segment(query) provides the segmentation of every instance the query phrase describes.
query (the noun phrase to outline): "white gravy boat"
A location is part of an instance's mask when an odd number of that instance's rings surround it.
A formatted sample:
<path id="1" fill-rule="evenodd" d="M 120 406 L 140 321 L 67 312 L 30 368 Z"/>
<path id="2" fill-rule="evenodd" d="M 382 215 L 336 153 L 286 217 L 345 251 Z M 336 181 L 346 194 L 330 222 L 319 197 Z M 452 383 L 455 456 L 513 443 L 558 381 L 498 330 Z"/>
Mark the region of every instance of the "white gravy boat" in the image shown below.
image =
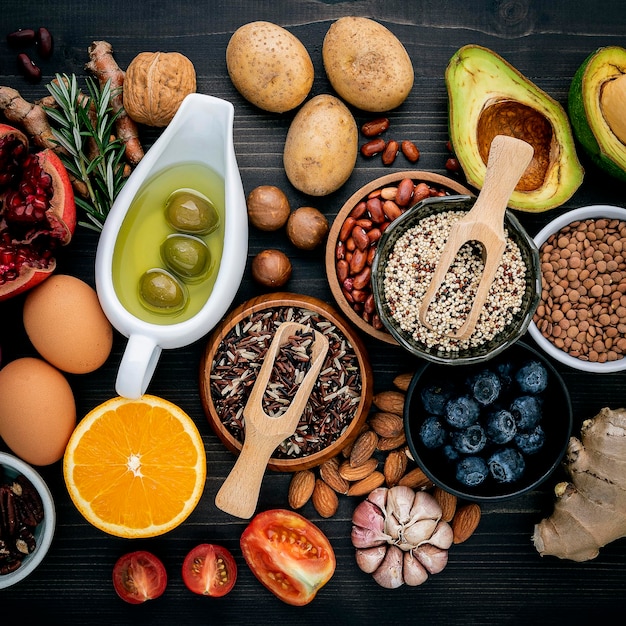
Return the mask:
<path id="1" fill-rule="evenodd" d="M 162 349 L 177 348 L 190 344 L 207 334 L 222 318 L 231 304 L 239 288 L 245 268 L 248 242 L 248 227 L 246 201 L 233 146 L 233 129 L 234 109 L 231 103 L 211 96 L 195 93 L 186 97 L 172 120 L 129 177 L 110 210 L 99 239 L 95 263 L 96 290 L 104 312 L 114 327 L 128 339 L 118 372 L 115 386 L 117 394 L 134 400 L 145 393 L 156 368 Z M 224 179 L 224 235 L 222 256 L 210 296 L 200 310 L 189 319 L 167 324 L 150 323 L 140 319 L 122 304 L 113 283 L 113 257 L 118 233 L 130 206 L 143 184 L 161 171 L 186 162 L 193 162 L 208 166 Z"/>

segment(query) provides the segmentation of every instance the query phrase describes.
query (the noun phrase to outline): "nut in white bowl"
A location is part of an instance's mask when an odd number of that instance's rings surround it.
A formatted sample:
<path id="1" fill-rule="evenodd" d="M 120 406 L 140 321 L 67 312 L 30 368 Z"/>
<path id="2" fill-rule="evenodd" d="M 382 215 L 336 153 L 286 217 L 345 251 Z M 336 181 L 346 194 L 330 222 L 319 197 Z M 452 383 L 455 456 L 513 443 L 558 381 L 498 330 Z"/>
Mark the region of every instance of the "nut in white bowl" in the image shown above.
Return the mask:
<path id="1" fill-rule="evenodd" d="M 594 267 L 594 278 L 606 276 L 606 293 L 593 295 L 590 287 L 585 287 L 586 273 L 580 283 L 579 288 L 571 286 L 577 284 L 573 275 L 569 286 L 564 288 L 562 296 L 552 297 L 553 303 L 552 308 L 542 299 L 527 331 L 540 348 L 553 359 L 574 369 L 594 373 L 610 373 L 626 370 L 626 350 L 622 351 L 621 344 L 626 345 L 626 335 L 621 328 L 626 322 L 619 322 L 619 309 L 623 306 L 620 302 L 626 294 L 619 291 L 618 284 L 626 285 L 626 261 L 618 259 L 624 254 L 617 250 L 615 268 L 604 259 L 600 268 Z M 542 254 L 542 248 L 551 237 L 573 223 L 591 221 L 618 220 L 626 224 L 626 209 L 608 205 L 591 205 L 565 212 L 545 226 L 533 239 Z M 587 267 L 584 252 L 577 250 L 575 255 L 569 250 L 565 259 L 568 270 L 573 270 L 571 258 L 580 258 L 582 252 L 582 261 L 575 261 L 574 266 Z M 577 327 L 581 331 L 594 327 L 595 337 L 593 341 L 579 342 L 572 327 Z M 579 248 L 585 247 L 599 249 L 599 240 L 589 242 L 581 234 Z M 594 347 L 595 340 L 604 342 L 607 348 L 604 356 L 598 358 L 598 346 Z M 562 330 L 556 331 L 561 337 L 561 341 L 549 330 L 559 323 Z M 569 304 L 564 309 L 557 304 L 562 297 Z M 569 347 L 559 345 L 568 335 L 572 341 L 568 340 Z M 593 309 L 595 304 L 601 305 L 596 311 L 603 313 L 594 313 Z M 545 284 L 546 274 L 545 268 L 542 272 Z M 576 312 L 568 314 L 567 308 Z M 573 340 L 578 342 L 572 349 Z M 544 287 L 550 288 L 550 282 Z M 622 277 L 620 283 L 618 272 Z M 561 322 L 562 317 L 568 321 Z M 582 229 L 576 232 L 584 233 Z"/>
<path id="2" fill-rule="evenodd" d="M 9 587 L 21 581 L 31 574 L 40 564 L 48 552 L 53 538 L 56 522 L 56 513 L 52 495 L 47 485 L 41 476 L 29 464 L 14 456 L 0 451 L 0 474 L 2 482 L 12 481 L 20 475 L 27 479 L 37 492 L 42 501 L 43 511 L 43 519 L 34 530 L 35 549 L 23 558 L 18 568 L 5 574 L 0 573 L 0 590 Z"/>

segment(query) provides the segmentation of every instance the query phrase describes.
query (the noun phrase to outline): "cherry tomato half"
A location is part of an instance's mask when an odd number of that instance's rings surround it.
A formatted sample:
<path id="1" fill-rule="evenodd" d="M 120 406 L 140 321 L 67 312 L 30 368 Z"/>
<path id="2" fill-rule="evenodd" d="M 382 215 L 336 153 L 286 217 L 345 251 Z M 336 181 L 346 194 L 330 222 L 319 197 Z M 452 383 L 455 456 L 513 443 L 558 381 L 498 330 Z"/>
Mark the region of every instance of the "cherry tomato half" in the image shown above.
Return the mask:
<path id="1" fill-rule="evenodd" d="M 302 606 L 312 601 L 318 590 L 328 582 L 334 573 L 336 565 L 336 558 L 332 547 L 328 539 L 317 526 L 302 516 L 289 510 L 275 509 L 257 514 L 243 532 L 240 541 L 241 548 L 246 562 L 259 581 L 280 599 L 288 604 Z"/>
<path id="2" fill-rule="evenodd" d="M 200 544 L 191 550 L 187 555 L 183 563 L 182 570 L 183 581 L 189 590 L 197 594 L 215 597 L 225 596 L 234 586 L 237 576 L 237 565 L 232 555 L 226 548 L 212 544 Z"/>
<path id="3" fill-rule="evenodd" d="M 114 565 L 113 572 L 113 584 L 116 592 L 121 599 L 131 604 L 139 604 L 149 600 L 155 599 L 162 595 L 167 585 L 167 576 L 165 568 L 161 560 L 152 553 L 145 551 L 135 551 L 121 556 Z"/>

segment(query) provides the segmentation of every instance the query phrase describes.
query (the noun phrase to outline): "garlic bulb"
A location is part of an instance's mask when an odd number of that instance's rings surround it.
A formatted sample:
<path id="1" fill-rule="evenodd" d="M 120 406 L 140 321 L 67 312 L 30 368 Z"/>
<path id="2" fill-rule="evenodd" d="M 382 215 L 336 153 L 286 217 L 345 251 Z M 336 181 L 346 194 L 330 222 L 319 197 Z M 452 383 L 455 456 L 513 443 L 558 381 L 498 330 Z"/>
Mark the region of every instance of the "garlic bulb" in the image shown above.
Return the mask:
<path id="1" fill-rule="evenodd" d="M 425 491 L 415 491 L 405 486 L 395 486 L 390 488 L 380 487 L 371 492 L 366 499 L 357 506 L 353 514 L 352 542 L 356 549 L 356 561 L 361 570 L 372 575 L 381 586 L 392 589 L 403 585 L 419 585 L 426 581 L 429 575 L 439 573 L 447 564 L 449 548 L 454 540 L 450 524 L 441 520 L 442 510 L 436 499 Z"/>

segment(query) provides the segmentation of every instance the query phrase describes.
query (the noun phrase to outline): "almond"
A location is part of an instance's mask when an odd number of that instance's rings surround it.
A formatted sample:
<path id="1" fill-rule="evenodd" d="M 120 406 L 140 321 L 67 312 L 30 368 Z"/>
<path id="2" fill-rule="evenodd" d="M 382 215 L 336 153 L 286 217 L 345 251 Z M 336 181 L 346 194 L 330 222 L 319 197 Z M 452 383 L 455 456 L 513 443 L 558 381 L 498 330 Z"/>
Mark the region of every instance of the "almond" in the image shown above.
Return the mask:
<path id="1" fill-rule="evenodd" d="M 361 465 L 356 467 L 353 467 L 348 460 L 341 463 L 338 470 L 340 475 L 346 480 L 351 482 L 360 480 L 366 477 L 376 470 L 378 463 L 377 458 L 372 457 Z"/>
<path id="2" fill-rule="evenodd" d="M 363 433 L 369 430 L 369 425 L 367 421 L 362 424 L 362 425 L 354 439 L 353 439 L 342 448 L 341 453 L 344 458 L 349 458 L 352 449 L 357 438 Z"/>
<path id="3" fill-rule="evenodd" d="M 400 479 L 405 473 L 408 461 L 406 454 L 401 450 L 392 450 L 387 456 L 385 460 L 383 472 L 385 479 L 385 483 L 387 487 L 391 487 L 397 484 Z"/>
<path id="4" fill-rule="evenodd" d="M 327 483 L 320 479 L 316 479 L 314 489 L 312 495 L 312 501 L 314 507 L 320 516 L 325 518 L 332 517 L 337 511 L 339 502 L 337 494 Z"/>
<path id="5" fill-rule="evenodd" d="M 393 413 L 402 417 L 404 408 L 405 396 L 403 392 L 393 390 L 380 392 L 373 396 L 373 403 L 380 411 Z"/>
<path id="6" fill-rule="evenodd" d="M 319 468 L 320 477 L 335 491 L 342 494 L 347 494 L 349 486 L 349 482 L 339 474 L 339 460 L 337 457 L 333 457 L 322 464 Z"/>
<path id="7" fill-rule="evenodd" d="M 352 484 L 348 492 L 348 496 L 360 496 L 368 494 L 375 489 L 383 485 L 385 479 L 382 473 L 378 471 L 375 471 L 366 477 Z"/>
<path id="8" fill-rule="evenodd" d="M 473 534 L 479 523 L 481 518 L 481 510 L 479 505 L 475 503 L 471 503 L 458 508 L 451 522 L 451 526 L 453 531 L 453 543 L 458 544 L 464 542 Z"/>
<path id="9" fill-rule="evenodd" d="M 388 451 L 396 449 L 402 446 L 406 443 L 406 436 L 403 430 L 401 433 L 395 437 L 380 437 L 378 443 L 378 450 L 383 451 Z"/>
<path id="10" fill-rule="evenodd" d="M 371 458 L 377 447 L 378 441 L 378 435 L 372 430 L 367 430 L 358 436 L 351 451 L 349 459 L 350 465 L 353 467 L 357 467 L 361 465 Z"/>
<path id="11" fill-rule="evenodd" d="M 396 437 L 403 433 L 404 428 L 402 418 L 394 413 L 378 412 L 369 418 L 370 427 L 381 437 L 388 438 Z"/>
<path id="12" fill-rule="evenodd" d="M 432 492 L 432 494 L 439 504 L 442 510 L 442 520 L 449 523 L 453 518 L 455 514 L 457 505 L 457 496 L 439 487 L 435 487 Z"/>
<path id="13" fill-rule="evenodd" d="M 414 376 L 414 372 L 405 372 L 407 373 L 400 374 L 393 379 L 393 385 L 401 391 L 406 392 Z"/>
<path id="14" fill-rule="evenodd" d="M 415 468 L 406 474 L 398 481 L 398 485 L 407 486 L 413 489 L 420 489 L 432 486 L 432 482 L 420 468 Z"/>
<path id="15" fill-rule="evenodd" d="M 311 470 L 302 470 L 294 473 L 289 486 L 288 497 L 289 505 L 294 509 L 298 509 L 304 506 L 309 500 L 313 492 L 316 480 L 315 475 Z"/>

